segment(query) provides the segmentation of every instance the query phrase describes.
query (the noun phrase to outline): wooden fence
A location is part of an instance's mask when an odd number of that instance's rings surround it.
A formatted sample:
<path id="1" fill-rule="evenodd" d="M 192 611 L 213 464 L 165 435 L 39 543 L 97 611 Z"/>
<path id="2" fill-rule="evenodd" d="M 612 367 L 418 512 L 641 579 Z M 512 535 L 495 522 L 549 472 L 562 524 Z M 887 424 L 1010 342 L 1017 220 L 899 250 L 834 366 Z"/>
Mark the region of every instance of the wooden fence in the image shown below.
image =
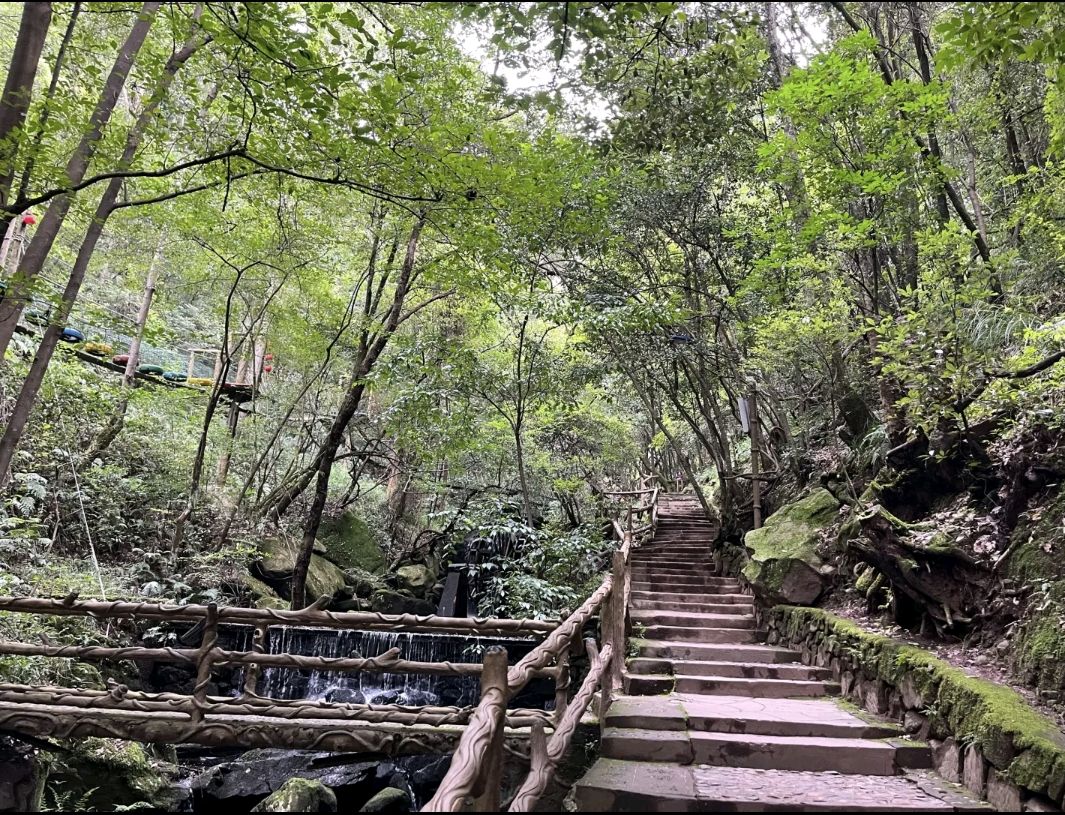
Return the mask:
<path id="1" fill-rule="evenodd" d="M 657 520 L 657 488 L 612 494 L 615 499 L 634 500 L 611 525 L 618 544 L 606 579 L 576 611 L 563 621 L 468 618 L 323 611 L 315 607 L 297 611 L 96 600 L 0 597 L 0 612 L 82 617 L 97 620 L 133 619 L 193 624 L 185 638 L 200 637 L 189 646 L 156 647 L 39 643 L 0 641 L 0 655 L 108 662 L 126 661 L 181 664 L 196 675 L 191 693 L 147 693 L 111 681 L 107 689 L 0 684 L 0 729 L 38 737 L 65 738 L 101 736 L 159 742 L 252 747 L 273 746 L 386 753 L 455 751 L 451 767 L 426 811 L 459 811 L 472 800 L 477 811 L 499 810 L 505 742 L 530 758 L 530 772 L 510 804 L 510 812 L 531 811 L 551 781 L 581 718 L 596 698 L 603 713 L 622 684 L 629 584 L 628 558 L 631 548 L 653 533 Z M 354 704 L 268 698 L 258 694 L 259 675 L 265 667 L 350 673 L 400 673 L 480 677 L 482 695 L 476 707 L 449 707 Z M 443 633 L 498 637 L 543 637 L 542 641 L 512 666 L 503 647 L 489 648 L 480 663 L 422 662 L 404 659 L 397 647 L 377 656 L 326 657 L 267 652 L 271 628 L 281 626 L 414 633 Z M 507 708 L 534 677 L 554 680 L 555 711 Z M 222 668 L 245 668 L 243 682 L 237 697 L 210 696 L 213 672 Z M 220 646 L 219 626 L 244 625 L 253 629 L 249 645 L 242 650 Z M 589 671 L 577 689 L 571 687 L 570 660 L 583 650 L 589 658 Z M 584 635 L 585 629 L 598 617 L 600 641 Z"/>
<path id="2" fill-rule="evenodd" d="M 508 812 L 531 812 L 549 785 L 580 721 L 592 701 L 598 696 L 600 723 L 612 699 L 621 690 L 627 633 L 627 611 L 630 582 L 628 564 L 630 548 L 653 535 L 657 520 L 657 487 L 608 495 L 639 498 L 642 503 L 626 510 L 623 521 L 613 521 L 614 535 L 621 544 L 613 556 L 611 572 L 589 598 L 524 658 L 508 668 L 506 652 L 501 649 L 486 652 L 481 677 L 481 697 L 456 750 L 449 769 L 437 791 L 422 811 L 435 812 L 458 812 L 471 807 L 480 812 L 500 812 L 502 788 L 507 705 L 537 673 L 553 662 L 556 668 L 556 703 L 550 739 L 542 720 L 531 724 L 529 774 L 510 802 Z M 569 697 L 568 659 L 578 646 L 586 625 L 598 614 L 601 646 L 592 638 L 584 639 L 583 646 L 589 657 L 590 669 L 574 695 Z"/>

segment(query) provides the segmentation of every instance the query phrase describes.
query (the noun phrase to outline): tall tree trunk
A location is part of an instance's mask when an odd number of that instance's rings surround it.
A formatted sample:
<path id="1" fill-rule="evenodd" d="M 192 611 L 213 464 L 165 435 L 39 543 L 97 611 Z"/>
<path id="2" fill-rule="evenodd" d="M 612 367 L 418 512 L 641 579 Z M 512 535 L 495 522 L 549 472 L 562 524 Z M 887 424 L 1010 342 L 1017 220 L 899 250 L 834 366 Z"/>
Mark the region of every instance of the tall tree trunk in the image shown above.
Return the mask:
<path id="1" fill-rule="evenodd" d="M 90 222 L 68 279 L 57 314 L 46 330 L 18 396 L 9 421 L 0 440 L 0 485 L 6 481 L 13 456 L 24 431 L 48 366 L 61 336 L 62 329 L 73 308 L 89 265 L 122 186 L 122 178 L 114 178 L 109 183 Z M 126 143 L 118 165 L 119 170 L 127 169 L 131 165 L 146 131 L 180 68 L 207 40 L 197 32 L 180 51 L 174 53 L 166 64 L 153 93 L 127 135 Z"/>
<path id="2" fill-rule="evenodd" d="M 146 38 L 161 2 L 145 2 L 142 7 L 134 24 L 119 51 L 89 121 L 88 127 L 66 166 L 66 179 L 71 188 L 82 181 L 105 128 L 111 117 L 134 61 Z M 4 300 L 0 304 L 0 362 L 1 366 L 23 309 L 30 295 L 32 283 L 43 267 L 74 200 L 74 192 L 65 192 L 53 198 L 10 284 Z"/>
<path id="3" fill-rule="evenodd" d="M 56 93 L 65 63 L 65 60 L 83 3 L 77 0 L 73 5 L 68 23 L 56 55 L 51 72 L 51 79 L 44 100 L 40 117 L 36 124 L 35 134 L 23 167 L 16 200 L 24 200 L 27 196 L 37 160 L 39 156 L 53 108 L 52 104 Z"/>
<path id="4" fill-rule="evenodd" d="M 399 277 L 396 282 L 391 306 L 383 324 L 359 361 L 344 399 L 316 458 L 317 464 L 315 492 L 305 522 L 301 549 L 297 556 L 291 584 L 291 607 L 297 610 L 306 606 L 306 580 L 315 542 L 325 509 L 333 462 L 345 436 L 347 427 L 360 405 L 366 390 L 368 377 L 403 318 L 403 306 L 413 280 L 418 243 L 428 215 L 422 212 L 418 217 L 409 235 L 405 256 Z"/>
<path id="5" fill-rule="evenodd" d="M 37 70 L 51 21 L 53 5 L 49 2 L 23 2 L 21 21 L 2 96 L 0 96 L 0 205 L 8 204 L 21 135 L 19 131 L 23 126 L 32 97 Z"/>
<path id="6" fill-rule="evenodd" d="M 136 331 L 128 353 L 128 358 L 122 381 L 121 397 L 114 407 L 108 421 L 97 436 L 90 451 L 82 458 L 82 466 L 86 466 L 105 453 L 110 446 L 122 431 L 140 357 L 140 349 L 156 287 L 158 267 L 162 258 L 163 238 L 160 238 L 148 270 L 146 282 L 136 321 Z"/>

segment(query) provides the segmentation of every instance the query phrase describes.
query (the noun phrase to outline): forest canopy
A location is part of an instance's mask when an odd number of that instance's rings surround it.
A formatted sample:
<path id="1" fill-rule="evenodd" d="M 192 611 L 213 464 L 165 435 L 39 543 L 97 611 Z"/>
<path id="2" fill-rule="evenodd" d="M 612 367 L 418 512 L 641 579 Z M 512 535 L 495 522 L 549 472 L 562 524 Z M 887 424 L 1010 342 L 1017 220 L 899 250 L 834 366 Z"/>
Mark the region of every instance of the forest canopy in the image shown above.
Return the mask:
<path id="1" fill-rule="evenodd" d="M 4 591 L 309 605 L 320 591 L 349 608 L 431 609 L 448 563 L 464 561 L 471 539 L 518 541 L 490 552 L 482 599 L 493 611 L 533 616 L 573 606 L 604 563 L 608 493 L 646 478 L 696 494 L 731 542 L 810 485 L 828 483 L 856 515 L 878 506 L 907 524 L 968 495 L 974 519 L 960 537 L 996 569 L 1025 510 L 1057 482 L 1062 421 L 1062 285 L 1065 122 L 1059 5 L 1046 3 L 52 3 L 6 4 L 0 12 L 0 43 L 7 72 L 0 110 L 0 210 L 5 215 L 0 323 L 0 556 Z M 908 597 L 942 631 L 966 615 L 940 598 Z M 397 569 L 424 567 L 429 587 L 396 586 Z"/>

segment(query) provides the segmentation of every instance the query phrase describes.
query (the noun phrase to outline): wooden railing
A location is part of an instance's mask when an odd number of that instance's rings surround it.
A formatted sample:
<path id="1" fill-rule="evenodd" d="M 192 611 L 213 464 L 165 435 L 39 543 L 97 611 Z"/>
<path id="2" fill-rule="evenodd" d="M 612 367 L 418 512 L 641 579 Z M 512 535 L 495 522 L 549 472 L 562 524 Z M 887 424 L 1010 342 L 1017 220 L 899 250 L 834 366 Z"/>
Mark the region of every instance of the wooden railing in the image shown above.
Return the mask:
<path id="1" fill-rule="evenodd" d="M 541 644 L 510 668 L 504 649 L 491 649 L 485 654 L 481 678 L 481 698 L 457 747 L 448 772 L 422 812 L 458 812 L 470 807 L 481 812 L 501 811 L 502 782 L 507 705 L 537 673 L 555 667 L 556 703 L 549 738 L 543 720 L 532 723 L 530 730 L 530 772 L 510 802 L 508 812 L 531 812 L 549 785 L 585 711 L 598 695 L 600 722 L 622 683 L 627 631 L 626 613 L 629 593 L 629 555 L 631 548 L 653 535 L 657 516 L 657 487 L 607 495 L 638 498 L 641 503 L 629 507 L 611 526 L 620 545 L 613 555 L 610 573 L 586 601 L 550 633 Z M 590 662 L 589 670 L 576 693 L 569 697 L 569 658 L 580 646 L 583 629 L 598 613 L 601 647 L 593 637 L 582 641 Z"/>

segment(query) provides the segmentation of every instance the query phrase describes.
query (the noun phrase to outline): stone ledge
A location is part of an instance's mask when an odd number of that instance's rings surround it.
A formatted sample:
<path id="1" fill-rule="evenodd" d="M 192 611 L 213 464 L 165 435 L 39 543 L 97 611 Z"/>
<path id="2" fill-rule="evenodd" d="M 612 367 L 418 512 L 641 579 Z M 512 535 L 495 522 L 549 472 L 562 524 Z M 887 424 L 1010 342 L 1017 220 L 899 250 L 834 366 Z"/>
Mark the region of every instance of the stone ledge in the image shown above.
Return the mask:
<path id="1" fill-rule="evenodd" d="M 1065 738 L 1050 720 L 1034 710 L 1014 690 L 968 675 L 922 649 L 862 629 L 855 624 L 817 608 L 778 606 L 759 612 L 760 627 L 767 631 L 768 643 L 786 645 L 802 652 L 804 662 L 832 669 L 846 695 L 869 711 L 907 722 L 914 735 L 936 741 L 937 768 L 946 776 L 968 777 L 970 789 L 978 787 L 992 804 L 1018 811 L 1012 804 L 1022 804 L 1026 811 L 1044 811 L 1052 803 L 1059 808 L 1065 795 Z"/>

